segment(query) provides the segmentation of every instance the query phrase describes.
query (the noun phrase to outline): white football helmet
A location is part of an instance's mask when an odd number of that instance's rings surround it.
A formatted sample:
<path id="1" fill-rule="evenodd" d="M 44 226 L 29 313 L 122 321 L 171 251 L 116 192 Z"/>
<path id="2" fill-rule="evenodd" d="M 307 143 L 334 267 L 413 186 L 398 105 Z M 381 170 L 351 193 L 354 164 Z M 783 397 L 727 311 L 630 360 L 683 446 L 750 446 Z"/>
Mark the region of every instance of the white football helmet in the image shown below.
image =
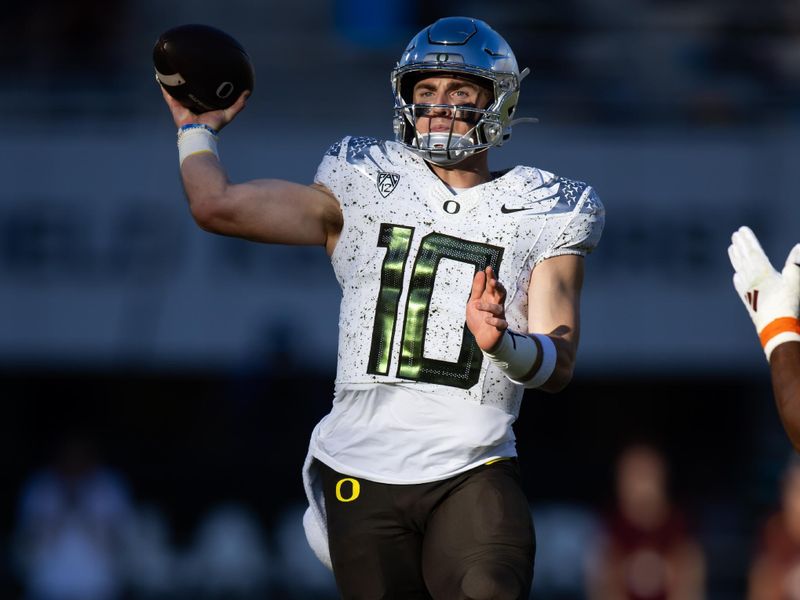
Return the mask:
<path id="1" fill-rule="evenodd" d="M 428 161 L 441 166 L 452 165 L 473 154 L 501 144 L 510 138 L 513 124 L 536 119 L 512 119 L 517 105 L 521 80 L 530 72 L 527 68 L 520 72 L 513 52 L 504 39 L 481 20 L 464 17 L 446 17 L 421 30 L 411 41 L 390 76 L 395 100 L 394 115 L 394 127 L 395 139 Z M 413 104 L 413 85 L 425 76 L 435 76 L 438 71 L 477 80 L 493 91 L 493 101 L 485 109 L 472 106 Z M 429 113 L 431 109 L 446 109 L 452 120 L 449 132 L 419 134 L 416 125 L 417 119 Z M 452 133 L 456 118 L 475 124 L 465 135 Z"/>

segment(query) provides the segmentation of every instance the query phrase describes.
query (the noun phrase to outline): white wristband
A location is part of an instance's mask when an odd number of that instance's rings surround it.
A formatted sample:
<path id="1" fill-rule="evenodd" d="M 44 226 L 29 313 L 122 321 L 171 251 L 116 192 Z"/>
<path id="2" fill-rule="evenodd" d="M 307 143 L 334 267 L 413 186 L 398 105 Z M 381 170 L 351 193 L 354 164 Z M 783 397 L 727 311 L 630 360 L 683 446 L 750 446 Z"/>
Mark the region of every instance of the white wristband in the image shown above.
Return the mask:
<path id="1" fill-rule="evenodd" d="M 179 163 L 182 165 L 185 159 L 191 155 L 206 152 L 212 153 L 215 157 L 219 158 L 217 147 L 217 132 L 209 126 L 201 124 L 188 124 L 181 127 L 178 131 L 178 138 L 177 142 L 179 151 Z"/>
<path id="2" fill-rule="evenodd" d="M 536 388 L 544 384 L 551 376 L 555 368 L 557 355 L 557 351 L 551 337 L 540 334 L 522 334 L 505 329 L 498 346 L 492 353 L 484 351 L 484 355 L 513 382 L 522 385 L 526 388 Z M 534 370 L 538 362 L 538 367 Z"/>
<path id="3" fill-rule="evenodd" d="M 791 342 L 800 342 L 800 334 L 790 332 L 786 332 L 777 335 L 770 339 L 764 347 L 765 354 L 768 362 L 770 361 L 771 355 L 775 348 L 782 343 Z"/>

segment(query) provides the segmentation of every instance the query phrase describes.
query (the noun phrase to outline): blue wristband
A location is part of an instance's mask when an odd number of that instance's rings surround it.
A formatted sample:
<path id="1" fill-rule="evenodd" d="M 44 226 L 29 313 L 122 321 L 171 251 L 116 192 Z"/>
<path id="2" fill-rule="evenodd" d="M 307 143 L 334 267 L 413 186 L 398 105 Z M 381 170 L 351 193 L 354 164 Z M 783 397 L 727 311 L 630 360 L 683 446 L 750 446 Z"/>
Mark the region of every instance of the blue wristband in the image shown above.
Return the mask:
<path id="1" fill-rule="evenodd" d="M 190 123 L 181 126 L 178 131 L 179 135 L 184 132 L 194 129 L 202 129 L 206 130 L 216 137 L 218 135 L 218 131 L 209 126 L 205 124 L 195 123 Z"/>

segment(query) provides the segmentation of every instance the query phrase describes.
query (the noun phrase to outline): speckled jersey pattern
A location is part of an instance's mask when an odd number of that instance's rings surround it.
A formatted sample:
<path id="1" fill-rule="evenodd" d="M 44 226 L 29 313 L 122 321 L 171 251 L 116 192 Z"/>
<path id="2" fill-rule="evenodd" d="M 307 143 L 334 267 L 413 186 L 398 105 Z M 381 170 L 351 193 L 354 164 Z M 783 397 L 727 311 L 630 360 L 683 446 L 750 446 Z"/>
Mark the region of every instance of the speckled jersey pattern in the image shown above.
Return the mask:
<path id="1" fill-rule="evenodd" d="M 483 357 L 465 323 L 465 309 L 475 272 L 491 264 L 508 291 L 506 313 L 511 329 L 527 332 L 527 291 L 532 268 L 544 259 L 563 254 L 586 255 L 600 240 L 605 210 L 591 187 L 533 167 L 518 166 L 498 174 L 492 181 L 454 195 L 420 158 L 397 143 L 361 137 L 348 137 L 330 147 L 318 169 L 315 180 L 329 189 L 340 202 L 345 225 L 331 260 L 343 294 L 340 312 L 337 385 L 403 382 L 429 392 L 438 391 L 474 403 L 491 405 L 517 417 L 524 388 L 511 382 Z"/>

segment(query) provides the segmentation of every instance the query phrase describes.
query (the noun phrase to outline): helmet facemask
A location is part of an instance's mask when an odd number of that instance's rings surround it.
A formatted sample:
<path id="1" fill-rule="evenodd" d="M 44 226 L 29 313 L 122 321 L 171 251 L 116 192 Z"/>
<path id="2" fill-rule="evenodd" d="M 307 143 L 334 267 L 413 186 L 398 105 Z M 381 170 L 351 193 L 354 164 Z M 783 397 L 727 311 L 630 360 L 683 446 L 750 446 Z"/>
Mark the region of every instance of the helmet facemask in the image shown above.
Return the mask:
<path id="1" fill-rule="evenodd" d="M 473 104 L 433 104 L 412 102 L 413 96 L 413 85 L 400 83 L 402 105 L 396 106 L 394 121 L 395 137 L 428 161 L 441 166 L 450 166 L 501 142 L 502 127 L 499 113 L 493 109 L 496 104 L 492 82 L 485 80 L 477 84 L 493 97 L 486 108 L 480 108 Z M 421 133 L 419 125 L 420 119 L 450 119 L 449 130 Z M 415 77 L 407 77 L 415 83 L 429 76 L 436 77 L 439 73 L 427 71 L 422 73 L 414 72 Z M 471 126 L 465 133 L 456 132 L 456 122 L 466 123 Z M 441 74 L 474 81 L 474 77 L 465 78 L 458 73 L 442 72 Z"/>

